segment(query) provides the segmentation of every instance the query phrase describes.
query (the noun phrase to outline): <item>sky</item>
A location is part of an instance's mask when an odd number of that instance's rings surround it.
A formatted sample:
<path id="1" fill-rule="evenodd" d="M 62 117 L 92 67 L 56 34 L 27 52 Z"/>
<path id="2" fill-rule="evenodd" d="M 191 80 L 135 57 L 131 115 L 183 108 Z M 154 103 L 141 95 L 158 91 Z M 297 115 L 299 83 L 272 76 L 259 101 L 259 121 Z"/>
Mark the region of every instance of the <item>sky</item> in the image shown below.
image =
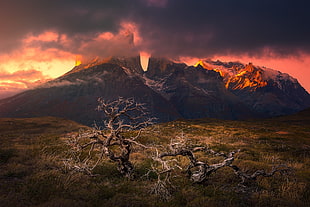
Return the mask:
<path id="1" fill-rule="evenodd" d="M 39 84 L 62 75 L 73 68 L 77 57 L 81 57 L 85 60 L 95 57 L 128 56 L 140 53 L 169 58 L 186 60 L 209 59 L 231 61 L 251 62 L 255 65 L 266 66 L 289 74 L 298 79 L 306 90 L 310 92 L 310 11 L 310 1 L 305 0 L 176 0 L 39 0 L 0 0 L 0 98 L 6 97 L 19 91 L 34 87 Z"/>

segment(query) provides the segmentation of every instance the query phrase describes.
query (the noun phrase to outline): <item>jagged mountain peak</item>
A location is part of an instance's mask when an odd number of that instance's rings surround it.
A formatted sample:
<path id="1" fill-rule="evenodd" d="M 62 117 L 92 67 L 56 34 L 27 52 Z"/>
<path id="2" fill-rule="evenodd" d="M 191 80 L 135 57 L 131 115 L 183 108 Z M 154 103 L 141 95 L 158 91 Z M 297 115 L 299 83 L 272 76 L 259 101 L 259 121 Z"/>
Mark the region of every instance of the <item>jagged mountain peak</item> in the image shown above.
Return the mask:
<path id="1" fill-rule="evenodd" d="M 203 61 L 204 63 L 209 65 L 214 68 L 232 68 L 236 69 L 240 68 L 244 68 L 245 66 L 244 64 L 238 61 L 233 61 L 225 62 L 218 60 L 214 61 L 210 59 L 208 59 Z"/>
<path id="2" fill-rule="evenodd" d="M 65 76 L 74 73 L 84 70 L 90 69 L 103 64 L 115 64 L 124 68 L 130 69 L 132 72 L 139 73 L 143 73 L 143 70 L 140 61 L 140 57 L 141 56 L 138 55 L 129 57 L 122 56 L 118 56 L 102 57 L 96 56 L 98 57 L 91 58 L 87 60 L 79 61 L 73 69 L 65 74 L 63 75 Z"/>
<path id="3" fill-rule="evenodd" d="M 199 60 L 195 65 L 194 63 L 194 67 L 202 67 L 208 70 L 213 70 L 214 68 L 202 60 Z"/>
<path id="4" fill-rule="evenodd" d="M 145 73 L 147 77 L 149 77 L 156 78 L 156 77 L 160 78 L 169 74 L 176 71 L 181 71 L 188 66 L 184 63 L 177 63 L 173 61 L 166 58 L 156 57 L 150 57 L 148 65 L 147 70 Z"/>
<path id="5" fill-rule="evenodd" d="M 89 62 L 81 63 L 64 75 L 37 88 L 11 98 L 0 101 L 0 117 L 60 116 L 72 119 L 76 121 L 90 125 L 96 120 L 100 119 L 95 110 L 97 97 L 113 100 L 120 96 L 125 97 L 134 97 L 137 101 L 145 103 L 152 116 L 159 117 L 159 121 L 168 121 L 178 118 L 199 118 L 206 117 L 230 119 L 240 119 L 258 117 L 275 116 L 293 113 L 310 106 L 310 96 L 300 85 L 297 80 L 284 73 L 252 64 L 243 64 L 239 62 L 226 62 L 206 60 L 200 61 L 194 66 L 189 66 L 184 63 L 180 63 L 164 58 L 150 57 L 147 72 L 142 69 L 139 56 L 123 57 L 95 58 Z"/>
<path id="6" fill-rule="evenodd" d="M 269 82 L 277 83 L 277 84 L 281 89 L 281 81 L 289 81 L 298 84 L 297 80 L 289 75 L 276 70 L 264 67 L 257 66 L 252 63 L 245 64 L 238 62 L 222 62 L 218 60 L 216 61 L 208 60 L 202 61 L 202 60 L 195 64 L 195 66 L 199 65 L 208 70 L 213 70 L 220 73 L 224 80 L 227 89 L 238 90 L 246 89 L 251 91 L 255 91 L 259 88 L 262 88 L 267 86 Z"/>
<path id="7" fill-rule="evenodd" d="M 247 89 L 251 91 L 254 91 L 258 89 L 256 88 L 261 88 L 267 86 L 267 83 L 268 84 L 263 75 L 264 72 L 265 71 L 258 67 L 256 67 L 251 63 L 250 63 L 246 65 L 242 68 L 236 67 L 232 68 L 235 69 L 237 73 L 227 78 L 226 84 L 226 88 L 237 90 Z"/>
<path id="8" fill-rule="evenodd" d="M 121 66 L 134 72 L 135 73 L 142 74 L 144 72 L 142 67 L 141 64 L 140 56 L 138 54 L 137 56 L 127 57 L 112 57 L 110 61 L 108 62 L 111 63 L 116 64 Z"/>
<path id="9" fill-rule="evenodd" d="M 95 66 L 110 62 L 112 58 L 113 57 L 101 58 L 97 56 L 97 57 L 92 58 L 88 60 L 76 60 L 76 64 L 74 68 L 68 72 L 63 75 L 64 76 L 74 73 L 76 73 L 80 71 L 88 69 Z"/>

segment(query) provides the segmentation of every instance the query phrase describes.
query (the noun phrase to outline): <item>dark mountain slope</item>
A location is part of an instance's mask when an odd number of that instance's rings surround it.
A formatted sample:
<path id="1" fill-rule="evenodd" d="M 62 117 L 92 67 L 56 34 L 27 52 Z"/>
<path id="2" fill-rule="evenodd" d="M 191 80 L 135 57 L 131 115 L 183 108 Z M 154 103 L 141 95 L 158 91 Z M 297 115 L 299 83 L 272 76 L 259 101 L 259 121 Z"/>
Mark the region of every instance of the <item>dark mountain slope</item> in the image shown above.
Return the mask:
<path id="1" fill-rule="evenodd" d="M 149 88 L 137 77 L 128 75 L 120 66 L 114 64 L 107 63 L 96 66 L 63 76 L 36 89 L 24 92 L 11 98 L 0 101 L 0 117 L 22 117 L 47 116 L 52 116 L 65 117 L 79 122 L 84 124 L 91 125 L 95 120 L 100 121 L 100 114 L 95 109 L 97 105 L 97 101 L 98 97 L 102 97 L 111 100 L 121 97 L 135 97 L 137 102 L 141 102 L 146 103 L 151 115 L 159 118 L 159 121 L 168 121 L 181 117 L 171 104 L 159 95 Z"/>
<path id="2" fill-rule="evenodd" d="M 231 92 L 238 97 L 240 101 L 253 110 L 268 117 L 291 114 L 295 113 L 310 106 L 310 96 L 306 90 L 300 85 L 296 79 L 284 73 L 268 68 L 255 66 L 251 63 L 246 65 L 236 62 L 225 63 L 218 61 L 214 62 L 208 60 L 205 64 L 209 70 L 215 70 L 221 72 L 226 88 Z"/>
<path id="3" fill-rule="evenodd" d="M 184 118 L 195 118 L 208 117 L 226 119 L 242 119 L 251 117 L 256 114 L 238 100 L 231 92 L 227 91 L 224 85 L 223 80 L 219 73 L 214 71 L 206 70 L 200 66 L 196 67 L 179 64 L 163 59 L 159 59 L 151 58 L 150 60 L 148 69 L 144 77 L 149 83 L 148 85 L 163 96 L 173 104 Z"/>
<path id="4" fill-rule="evenodd" d="M 180 118 L 201 118 L 205 117 L 225 119 L 240 119 L 268 117 L 291 114 L 304 109 L 310 106 L 310 96 L 295 79 L 288 75 L 271 69 L 259 67 L 250 64 L 214 62 L 210 61 L 200 62 L 194 66 L 188 66 L 183 63 L 178 63 L 162 58 L 150 58 L 148 70 L 144 72 L 141 66 L 139 57 L 125 58 L 113 57 L 101 60 L 97 58 L 91 62 L 77 66 L 64 75 L 35 89 L 27 91 L 10 98 L 0 100 L 0 117 L 22 117 L 55 116 L 68 118 L 84 124 L 90 125 L 95 121 L 100 121 L 102 117 L 95 109 L 97 105 L 97 98 L 102 97 L 111 101 L 120 97 L 126 98 L 134 97 L 137 102 L 145 103 L 150 115 L 158 118 L 159 122 L 171 121 Z"/>

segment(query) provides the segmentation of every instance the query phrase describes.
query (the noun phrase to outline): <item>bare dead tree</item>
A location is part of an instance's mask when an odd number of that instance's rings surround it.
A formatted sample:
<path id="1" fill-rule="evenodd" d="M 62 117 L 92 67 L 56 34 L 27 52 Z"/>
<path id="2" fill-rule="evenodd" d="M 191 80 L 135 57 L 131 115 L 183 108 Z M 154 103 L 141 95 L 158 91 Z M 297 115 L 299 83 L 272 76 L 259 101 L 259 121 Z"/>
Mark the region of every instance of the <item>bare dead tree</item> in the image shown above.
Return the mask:
<path id="1" fill-rule="evenodd" d="M 149 170 L 145 176 L 148 177 L 150 173 L 154 173 L 156 175 L 157 179 L 155 183 L 150 187 L 150 193 L 153 194 L 157 195 L 162 200 L 168 200 L 171 196 L 171 190 L 169 189 L 173 188 L 173 186 L 171 180 L 172 174 L 175 169 L 176 168 L 180 168 L 176 159 L 171 159 L 165 160 L 160 158 L 158 148 L 160 147 L 153 147 L 152 149 L 156 150 L 155 151 L 151 156 L 151 157 L 154 162 Z"/>
<path id="2" fill-rule="evenodd" d="M 269 177 L 273 176 L 277 172 L 283 173 L 291 170 L 285 165 L 279 165 L 272 168 L 271 172 L 268 173 L 264 170 L 257 170 L 251 174 L 248 174 L 242 171 L 240 168 L 233 164 L 235 157 L 236 153 L 240 152 L 240 150 L 233 151 L 227 154 L 221 152 L 217 152 L 213 150 L 208 147 L 202 146 L 195 146 L 188 143 L 183 134 L 182 136 L 172 140 L 166 149 L 164 149 L 161 153 L 157 150 L 155 156 L 152 156 L 153 160 L 158 163 L 157 167 L 153 166 L 150 171 L 155 173 L 158 177 L 157 182 L 154 186 L 152 186 L 151 192 L 157 194 L 160 198 L 164 200 L 168 199 L 171 195 L 169 193 L 169 186 L 171 186 L 171 176 L 175 169 L 180 169 L 187 174 L 190 180 L 194 183 L 202 183 L 207 180 L 210 175 L 215 172 L 221 168 L 226 167 L 233 169 L 233 172 L 242 180 L 238 185 L 244 189 L 246 182 L 256 180 L 260 176 L 265 177 Z M 215 156 L 216 157 L 222 157 L 223 159 L 221 162 L 213 164 L 209 164 L 206 162 L 198 159 L 194 153 L 201 152 L 205 154 L 205 157 Z M 188 164 L 184 167 L 181 166 L 176 158 L 179 156 L 188 158 Z"/>
<path id="3" fill-rule="evenodd" d="M 172 183 L 172 179 L 176 174 L 176 169 L 186 173 L 190 180 L 194 183 L 202 183 L 206 181 L 211 174 L 224 167 L 229 167 L 241 179 L 240 186 L 244 186 L 249 181 L 256 180 L 258 176 L 267 177 L 271 177 L 277 172 L 283 173 L 289 169 L 283 165 L 276 166 L 269 173 L 264 170 L 257 170 L 251 174 L 245 173 L 240 168 L 233 164 L 236 155 L 240 150 L 232 151 L 227 154 L 215 151 L 206 146 L 190 143 L 183 134 L 175 138 L 167 145 L 147 146 L 142 144 L 139 140 L 143 131 L 154 122 L 154 118 L 148 118 L 144 104 L 136 103 L 133 98 L 126 99 L 120 98 L 114 101 L 109 101 L 99 98 L 98 111 L 102 111 L 105 116 L 104 127 L 102 128 L 95 125 L 91 130 L 85 131 L 81 131 L 76 135 L 71 137 L 66 141 L 71 147 L 71 157 L 65 160 L 65 164 L 71 169 L 78 171 L 82 171 L 91 174 L 95 167 L 105 158 L 117 163 L 119 172 L 126 177 L 132 178 L 134 170 L 130 157 L 134 146 L 138 146 L 147 149 L 144 153 L 148 153 L 153 161 L 151 168 L 146 175 L 155 174 L 157 178 L 156 182 L 151 188 L 151 193 L 158 195 L 161 199 L 166 200 L 171 197 L 171 189 L 175 189 Z M 210 164 L 205 160 L 209 157 L 221 157 L 222 160 L 214 164 Z M 180 157 L 186 158 L 187 162 L 181 164 Z M 198 152 L 203 157 L 202 159 L 197 156 Z"/>
<path id="4" fill-rule="evenodd" d="M 284 174 L 291 172 L 289 171 L 293 170 L 285 165 L 281 165 L 273 166 L 270 173 L 266 172 L 263 168 L 262 170 L 257 170 L 251 174 L 248 174 L 244 172 L 238 167 L 234 165 L 229 165 L 234 171 L 235 174 L 240 178 L 241 178 L 241 181 L 238 186 L 245 187 L 245 184 L 250 181 L 254 181 L 259 177 L 271 177 L 277 172 L 282 173 L 280 174 L 286 173 Z"/>
<path id="5" fill-rule="evenodd" d="M 92 171 L 105 157 L 118 164 L 118 170 L 123 175 L 130 178 L 133 174 L 133 165 L 130 160 L 130 153 L 131 155 L 133 145 L 137 145 L 141 147 L 147 147 L 137 141 L 146 126 L 153 124 L 154 118 L 149 118 L 144 104 L 138 103 L 132 98 L 121 98 L 121 97 L 114 101 L 107 101 L 101 98 L 98 99 L 99 104 L 97 110 L 103 112 L 106 119 L 103 128 L 96 126 L 90 130 L 81 132 L 69 139 L 67 143 L 71 146 L 72 154 L 71 158 L 66 160 L 65 164 L 71 168 L 79 171 L 83 171 L 91 174 Z"/>

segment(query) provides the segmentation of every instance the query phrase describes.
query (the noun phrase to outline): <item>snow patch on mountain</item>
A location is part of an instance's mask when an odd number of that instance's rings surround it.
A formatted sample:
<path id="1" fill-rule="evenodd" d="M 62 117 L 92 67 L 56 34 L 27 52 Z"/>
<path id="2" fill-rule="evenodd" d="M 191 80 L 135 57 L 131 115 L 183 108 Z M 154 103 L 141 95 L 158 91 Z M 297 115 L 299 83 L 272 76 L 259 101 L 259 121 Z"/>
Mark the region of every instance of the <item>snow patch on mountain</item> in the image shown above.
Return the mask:
<path id="1" fill-rule="evenodd" d="M 153 80 L 147 77 L 146 74 L 143 74 L 142 79 L 145 85 L 152 89 L 154 91 L 159 94 L 167 100 L 170 100 L 171 96 L 169 94 L 165 93 L 165 89 L 164 85 L 166 81 L 165 79 L 155 80 Z"/>
<path id="2" fill-rule="evenodd" d="M 122 68 L 126 74 L 130 77 L 133 77 L 134 75 L 134 73 L 132 72 L 133 71 L 128 68 L 122 66 Z"/>
<path id="3" fill-rule="evenodd" d="M 296 83 L 298 82 L 297 79 L 296 79 L 292 77 L 288 74 L 287 73 L 283 73 L 279 71 L 272 69 L 264 67 L 262 67 L 263 71 L 264 71 L 263 75 L 264 79 L 269 80 L 267 79 L 279 80 L 283 80 L 290 81 Z"/>
<path id="4" fill-rule="evenodd" d="M 37 87 L 38 88 L 43 88 L 60 87 L 67 86 L 76 85 L 80 85 L 86 82 L 83 80 L 77 79 L 74 81 L 63 80 L 57 81 L 51 81 Z"/>

